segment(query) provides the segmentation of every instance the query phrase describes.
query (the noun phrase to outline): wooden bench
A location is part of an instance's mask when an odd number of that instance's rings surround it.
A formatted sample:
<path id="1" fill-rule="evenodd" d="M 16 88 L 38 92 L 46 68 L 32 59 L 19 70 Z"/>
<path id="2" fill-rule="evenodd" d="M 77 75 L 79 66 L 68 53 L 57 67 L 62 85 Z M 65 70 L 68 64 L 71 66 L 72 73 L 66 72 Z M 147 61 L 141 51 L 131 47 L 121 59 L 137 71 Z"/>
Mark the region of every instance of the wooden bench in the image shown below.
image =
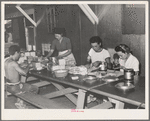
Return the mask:
<path id="1" fill-rule="evenodd" d="M 69 108 L 64 105 L 51 100 L 41 95 L 32 93 L 31 92 L 27 92 L 19 94 L 16 94 L 16 92 L 13 92 L 9 90 L 6 90 L 9 92 L 13 95 L 31 104 L 39 108 L 44 109 L 64 109 Z"/>

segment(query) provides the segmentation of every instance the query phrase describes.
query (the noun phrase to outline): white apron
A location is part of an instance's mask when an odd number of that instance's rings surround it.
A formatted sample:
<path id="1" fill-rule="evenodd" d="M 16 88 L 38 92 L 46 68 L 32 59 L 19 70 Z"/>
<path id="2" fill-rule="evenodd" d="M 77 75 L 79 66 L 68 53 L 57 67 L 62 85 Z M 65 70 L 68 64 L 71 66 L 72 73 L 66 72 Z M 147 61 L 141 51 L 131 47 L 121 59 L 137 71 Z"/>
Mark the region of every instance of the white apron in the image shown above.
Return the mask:
<path id="1" fill-rule="evenodd" d="M 65 59 L 66 63 L 66 66 L 75 66 L 76 65 L 76 61 L 73 54 L 72 53 L 67 56 L 62 58 Z M 64 50 L 66 51 L 62 51 L 57 54 L 61 55 L 65 54 L 68 50 Z"/>

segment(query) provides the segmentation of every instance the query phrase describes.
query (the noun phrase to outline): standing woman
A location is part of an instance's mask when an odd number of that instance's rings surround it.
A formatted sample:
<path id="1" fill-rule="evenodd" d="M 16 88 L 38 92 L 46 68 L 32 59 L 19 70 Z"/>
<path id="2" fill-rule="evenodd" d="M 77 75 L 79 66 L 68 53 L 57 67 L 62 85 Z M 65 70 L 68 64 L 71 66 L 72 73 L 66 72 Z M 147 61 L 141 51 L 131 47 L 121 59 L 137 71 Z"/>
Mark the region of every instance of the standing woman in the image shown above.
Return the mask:
<path id="1" fill-rule="evenodd" d="M 119 57 L 119 62 L 122 70 L 123 69 L 129 69 L 129 68 L 134 70 L 136 76 L 137 75 L 139 74 L 139 62 L 137 58 L 130 53 L 130 49 L 127 45 L 123 44 L 121 44 L 115 47 L 115 51 L 116 51 L 120 58 Z"/>
<path id="2" fill-rule="evenodd" d="M 65 29 L 63 28 L 55 28 L 54 30 L 54 34 L 56 39 L 53 40 L 50 52 L 49 53 L 46 57 L 50 57 L 53 53 L 56 48 L 58 51 L 58 56 L 55 58 L 60 59 L 65 59 L 66 63 L 69 63 L 69 61 L 72 62 L 68 65 L 76 65 L 76 62 L 73 54 L 72 53 L 71 43 L 69 38 L 65 37 L 64 38 Z"/>

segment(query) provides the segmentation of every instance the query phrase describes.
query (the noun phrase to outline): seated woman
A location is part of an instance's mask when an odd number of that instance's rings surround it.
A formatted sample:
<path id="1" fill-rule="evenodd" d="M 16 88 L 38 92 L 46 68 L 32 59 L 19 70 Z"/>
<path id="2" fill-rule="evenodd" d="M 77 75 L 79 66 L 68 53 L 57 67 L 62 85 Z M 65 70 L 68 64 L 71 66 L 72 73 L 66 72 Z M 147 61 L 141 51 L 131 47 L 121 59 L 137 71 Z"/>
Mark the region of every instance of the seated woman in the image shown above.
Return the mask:
<path id="1" fill-rule="evenodd" d="M 87 62 L 91 62 L 90 66 L 91 65 L 95 67 L 99 67 L 103 62 L 107 64 L 107 68 L 110 69 L 112 68 L 112 65 L 110 59 L 110 55 L 108 51 L 109 50 L 104 49 L 102 46 L 102 39 L 98 36 L 94 36 L 90 38 L 90 41 L 89 39 L 92 48 L 90 49 L 88 53 Z"/>
<path id="2" fill-rule="evenodd" d="M 66 37 L 64 37 L 65 29 L 63 28 L 55 28 L 54 30 L 55 38 L 56 38 L 52 43 L 51 49 L 49 53 L 46 57 L 50 57 L 53 53 L 56 48 L 58 51 L 58 56 L 55 58 L 60 59 L 65 59 L 67 65 L 71 65 L 72 66 L 76 65 L 76 61 L 73 54 L 72 53 L 72 49 L 70 39 Z"/>
<path id="3" fill-rule="evenodd" d="M 136 76 L 137 75 L 139 74 L 139 62 L 137 58 L 131 54 L 130 49 L 127 45 L 123 44 L 121 44 L 117 46 L 116 45 L 115 50 L 119 56 L 119 58 L 120 68 L 124 70 L 124 69 L 128 69 L 129 68 L 134 70 Z"/>

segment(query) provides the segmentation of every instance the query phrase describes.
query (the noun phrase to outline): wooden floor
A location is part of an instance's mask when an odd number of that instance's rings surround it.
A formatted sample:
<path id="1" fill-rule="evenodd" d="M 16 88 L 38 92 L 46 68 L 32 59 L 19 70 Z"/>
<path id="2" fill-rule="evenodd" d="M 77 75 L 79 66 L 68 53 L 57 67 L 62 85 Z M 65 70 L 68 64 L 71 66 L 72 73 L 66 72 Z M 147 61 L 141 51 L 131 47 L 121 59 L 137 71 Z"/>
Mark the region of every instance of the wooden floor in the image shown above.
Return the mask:
<path id="1" fill-rule="evenodd" d="M 62 97 L 59 97 L 51 99 L 51 100 L 55 100 L 54 101 L 59 103 L 63 105 L 66 105 L 67 109 L 75 109 L 76 107 L 75 105 L 64 96 L 60 96 Z M 14 96 L 8 96 L 5 101 L 5 109 L 17 109 L 15 105 L 17 98 Z M 56 88 L 52 85 L 48 85 L 48 86 L 40 88 L 39 94 L 41 95 L 46 94 L 50 92 L 52 92 L 56 91 Z M 38 108 L 34 106 L 29 104 L 30 103 L 26 103 L 26 105 L 27 105 L 29 109 L 36 109 Z M 95 102 L 91 102 L 93 103 L 90 103 L 86 106 L 89 108 L 98 104 Z"/>

